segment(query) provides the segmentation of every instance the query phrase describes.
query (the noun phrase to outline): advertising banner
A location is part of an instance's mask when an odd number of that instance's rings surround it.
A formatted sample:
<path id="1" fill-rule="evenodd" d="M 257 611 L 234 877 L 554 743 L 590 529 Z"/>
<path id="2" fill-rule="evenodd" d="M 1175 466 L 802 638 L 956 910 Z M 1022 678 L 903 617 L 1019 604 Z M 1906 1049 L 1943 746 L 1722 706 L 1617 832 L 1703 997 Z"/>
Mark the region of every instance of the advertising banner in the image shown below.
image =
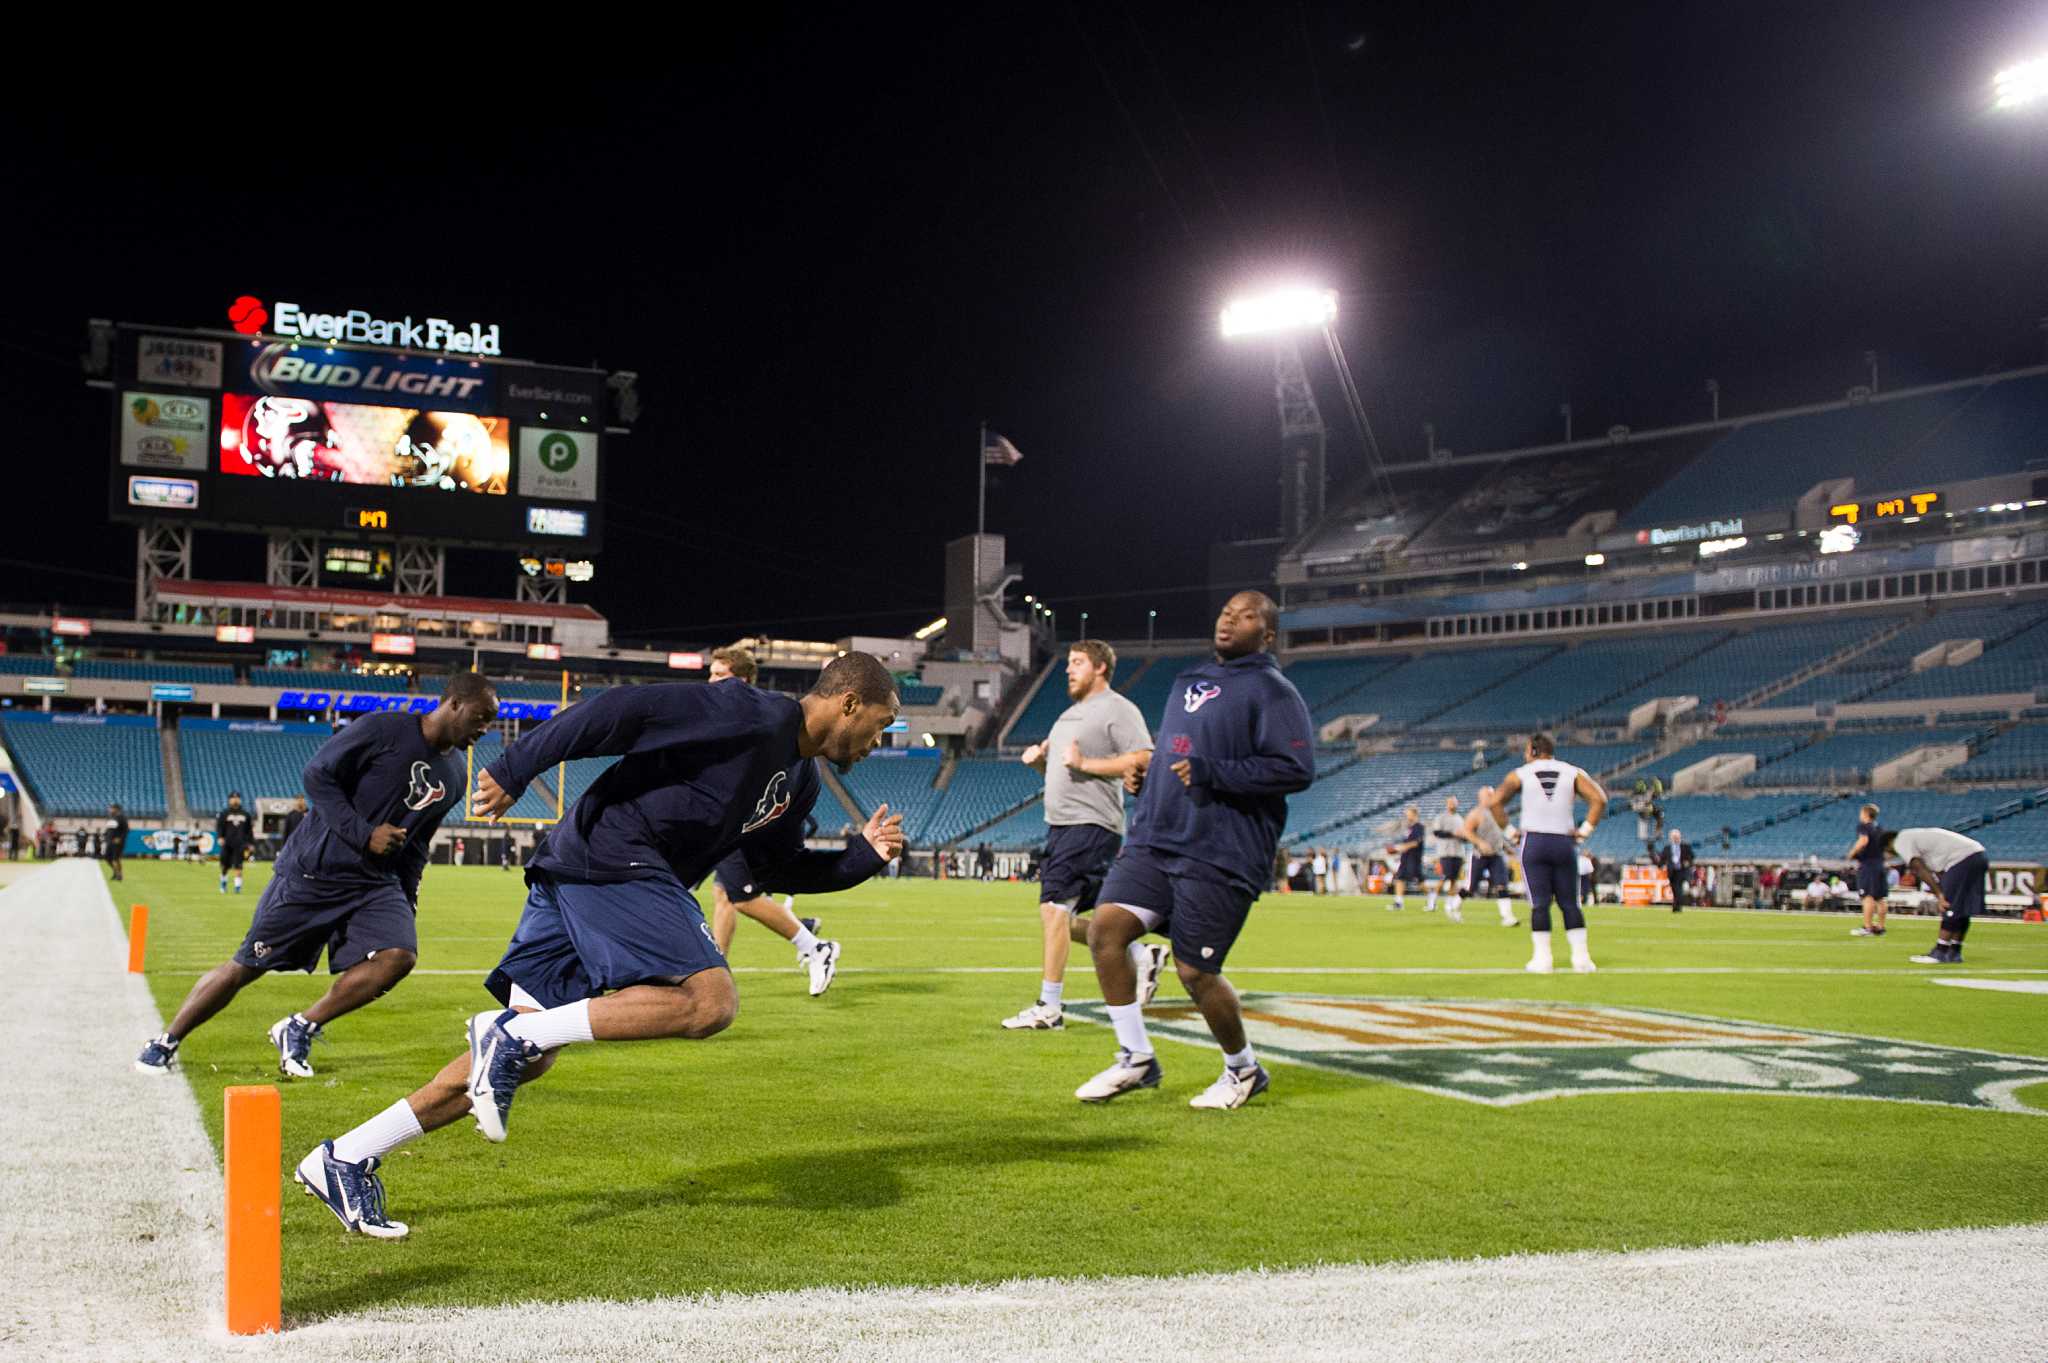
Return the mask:
<path id="1" fill-rule="evenodd" d="M 121 397 L 119 462 L 132 467 L 201 472 L 208 468 L 210 439 L 210 402 L 204 398 L 127 390 Z"/>
<path id="2" fill-rule="evenodd" d="M 498 389 L 500 370 L 495 366 L 453 357 L 403 355 L 307 344 L 293 345 L 272 342 L 237 347 L 226 386 L 243 392 L 310 399 L 399 405 L 481 413 L 500 412 Z"/>
<path id="3" fill-rule="evenodd" d="M 137 338 L 136 377 L 139 382 L 216 390 L 222 386 L 223 348 L 221 342 L 194 338 L 143 335 Z"/>
<path id="4" fill-rule="evenodd" d="M 497 410 L 522 419 L 576 423 L 578 418 L 588 417 L 592 427 L 600 426 L 604 405 L 605 381 L 603 374 L 590 371 L 526 366 L 501 371 L 501 403 Z"/>
<path id="5" fill-rule="evenodd" d="M 597 436 L 587 432 L 524 427 L 519 431 L 519 493 L 523 496 L 566 500 L 595 501 L 597 496 Z"/>
<path id="6" fill-rule="evenodd" d="M 255 396 L 232 393 L 223 396 L 219 443 L 222 474 L 384 487 L 417 487 L 501 495 L 508 493 L 510 455 L 507 421 L 460 412 L 319 402 L 295 397 Z"/>

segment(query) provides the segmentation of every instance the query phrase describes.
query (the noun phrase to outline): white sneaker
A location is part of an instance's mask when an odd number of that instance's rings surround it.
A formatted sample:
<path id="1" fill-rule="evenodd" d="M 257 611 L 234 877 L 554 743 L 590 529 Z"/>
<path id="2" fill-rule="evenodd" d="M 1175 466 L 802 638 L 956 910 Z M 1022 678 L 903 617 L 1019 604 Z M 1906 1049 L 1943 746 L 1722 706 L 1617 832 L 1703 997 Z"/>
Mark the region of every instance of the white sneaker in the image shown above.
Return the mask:
<path id="1" fill-rule="evenodd" d="M 840 944 L 835 941 L 821 941 L 812 952 L 808 961 L 810 976 L 809 994 L 813 997 L 821 996 L 828 990 L 836 974 L 836 964 L 840 954 Z"/>
<path id="2" fill-rule="evenodd" d="M 1447 908 L 1446 913 L 1449 920 L 1455 923 L 1462 924 L 1463 920 L 1461 910 L 1454 908 Z"/>
<path id="3" fill-rule="evenodd" d="M 1512 928 L 1520 926 L 1519 921 L 1511 912 L 1501 917 L 1500 926 Z"/>
<path id="4" fill-rule="evenodd" d="M 1547 955 L 1533 956 L 1524 966 L 1525 971 L 1536 974 L 1542 974 L 1553 973 L 1553 962 L 1551 957 Z"/>
<path id="5" fill-rule="evenodd" d="M 1142 959 L 1137 962 L 1137 987 L 1136 1002 L 1141 1007 L 1148 1005 L 1155 997 L 1162 974 L 1170 953 L 1168 947 L 1155 944 L 1141 944 L 1139 953 Z"/>
<path id="6" fill-rule="evenodd" d="M 1097 1103 L 1106 1102 L 1122 1094 L 1144 1088 L 1155 1088 L 1160 1084 L 1163 1072 L 1156 1057 L 1152 1055 L 1138 1057 L 1119 1049 L 1115 1063 L 1086 1082 L 1075 1091 L 1075 1097 L 1084 1102 Z"/>
<path id="7" fill-rule="evenodd" d="M 1038 1001 L 1033 1003 L 1013 1016 L 1003 1019 L 1000 1025 L 1005 1029 L 1016 1030 L 1064 1030 L 1063 1009 L 1059 1006 Z"/>
<path id="8" fill-rule="evenodd" d="M 1872 930 L 1866 927 L 1860 926 L 1851 930 L 1850 935 L 1853 937 L 1868 937 L 1877 935 Z"/>
<path id="9" fill-rule="evenodd" d="M 1589 954 L 1578 954 L 1573 957 L 1572 967 L 1575 972 L 1584 974 L 1596 972 L 1597 968 Z"/>
<path id="10" fill-rule="evenodd" d="M 1423 913 L 1432 913 L 1436 912 L 1436 905 L 1433 903 L 1429 903 L 1424 906 Z"/>
<path id="11" fill-rule="evenodd" d="M 1244 1070 L 1236 1070 L 1226 1067 L 1221 1077 L 1202 1093 L 1190 1100 L 1189 1107 L 1199 1109 L 1234 1110 L 1266 1090 L 1270 1079 L 1262 1066 L 1255 1064 Z"/>

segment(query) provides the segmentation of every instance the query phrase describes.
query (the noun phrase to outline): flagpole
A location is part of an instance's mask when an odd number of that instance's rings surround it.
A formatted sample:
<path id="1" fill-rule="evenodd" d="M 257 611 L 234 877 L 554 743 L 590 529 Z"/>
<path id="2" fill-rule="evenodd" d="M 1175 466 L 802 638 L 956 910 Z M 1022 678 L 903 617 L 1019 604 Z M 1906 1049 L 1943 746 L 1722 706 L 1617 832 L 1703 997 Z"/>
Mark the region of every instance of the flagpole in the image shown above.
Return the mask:
<path id="1" fill-rule="evenodd" d="M 980 564 L 979 555 L 981 551 L 979 542 L 985 531 L 986 468 L 986 421 L 981 426 L 977 450 L 978 484 L 976 570 L 978 578 Z"/>

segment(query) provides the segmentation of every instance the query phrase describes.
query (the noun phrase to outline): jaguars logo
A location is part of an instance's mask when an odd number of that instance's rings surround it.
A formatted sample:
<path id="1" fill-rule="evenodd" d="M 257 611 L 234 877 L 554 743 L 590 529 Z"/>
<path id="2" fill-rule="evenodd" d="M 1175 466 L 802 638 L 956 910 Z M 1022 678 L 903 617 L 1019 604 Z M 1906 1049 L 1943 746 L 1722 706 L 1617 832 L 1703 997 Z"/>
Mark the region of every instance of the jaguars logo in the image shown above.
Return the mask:
<path id="1" fill-rule="evenodd" d="M 1222 686 L 1213 682 L 1200 682 L 1187 686 L 1184 695 L 1184 707 L 1186 712 L 1191 714 L 1196 712 L 1204 705 L 1222 694 Z"/>
<path id="2" fill-rule="evenodd" d="M 416 760 L 412 765 L 408 792 L 405 802 L 407 808 L 416 812 L 425 810 L 447 797 L 447 788 L 445 784 L 436 780 L 431 766 L 426 761 Z"/>
<path id="3" fill-rule="evenodd" d="M 776 771 L 756 804 L 752 816 L 742 827 L 742 834 L 748 834 L 766 825 L 782 815 L 789 807 L 791 800 L 788 790 L 788 772 Z"/>

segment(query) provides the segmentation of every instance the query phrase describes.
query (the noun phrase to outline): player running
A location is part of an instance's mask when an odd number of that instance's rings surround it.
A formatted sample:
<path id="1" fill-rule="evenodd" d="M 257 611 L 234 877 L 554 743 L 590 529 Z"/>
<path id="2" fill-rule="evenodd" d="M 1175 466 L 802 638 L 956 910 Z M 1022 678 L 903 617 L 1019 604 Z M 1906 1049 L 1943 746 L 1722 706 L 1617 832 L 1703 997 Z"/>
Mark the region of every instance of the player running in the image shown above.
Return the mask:
<path id="1" fill-rule="evenodd" d="M 1461 881 L 1464 865 L 1463 849 L 1465 844 L 1464 820 L 1458 813 L 1458 799 L 1454 795 L 1446 797 L 1444 810 L 1432 822 L 1428 831 L 1438 879 L 1431 883 L 1424 913 L 1434 912 L 1440 895 L 1448 895 L 1445 905 L 1446 917 L 1454 923 L 1462 923 L 1461 904 Z"/>
<path id="2" fill-rule="evenodd" d="M 728 954 L 739 914 L 744 914 L 793 944 L 799 968 L 809 972 L 811 997 L 823 995 L 834 980 L 841 944 L 816 937 L 820 919 L 796 917 L 792 896 L 776 900 L 760 882 L 743 851 L 737 849 L 714 868 L 712 934 L 721 955 Z M 714 650 L 706 681 L 714 684 L 735 679 L 750 685 L 757 683 L 758 667 L 752 651 L 739 646 Z"/>
<path id="3" fill-rule="evenodd" d="M 1855 884 L 1860 897 L 1863 917 L 1862 925 L 1851 932 L 1851 936 L 1872 937 L 1885 935 L 1889 891 L 1884 830 L 1878 826 L 1879 807 L 1872 802 L 1861 806 L 1856 839 L 1847 855 L 1856 868 Z"/>
<path id="4" fill-rule="evenodd" d="M 1576 843 L 1589 838 L 1604 816 L 1607 802 L 1605 791 L 1586 771 L 1556 758 L 1552 738 L 1539 732 L 1528 739 L 1524 765 L 1509 774 L 1484 802 L 1497 821 L 1505 823 L 1507 803 L 1519 795 L 1522 802 L 1522 868 L 1532 911 L 1532 956 L 1524 968 L 1532 973 L 1552 973 L 1550 909 L 1554 900 L 1564 919 L 1575 972 L 1592 973 L 1596 968 L 1587 946 L 1587 934 L 1579 902 Z M 1585 822 L 1573 826 L 1574 797 L 1583 797 L 1589 805 Z"/>
<path id="5" fill-rule="evenodd" d="M 1933 897 L 1941 915 L 1936 944 L 1926 952 L 1909 958 L 1919 964 L 1962 964 L 1962 946 L 1974 914 L 1984 907 L 1989 863 L 1982 843 L 1942 828 L 1909 828 L 1882 831 L 1879 836 L 1886 857 L 1895 856 Z"/>
<path id="6" fill-rule="evenodd" d="M 1088 939 L 1118 1047 L 1114 1063 L 1075 1090 L 1083 1102 L 1100 1102 L 1161 1083 L 1162 1071 L 1146 1032 L 1128 947 L 1149 931 L 1168 934 L 1178 975 L 1224 1053 L 1224 1073 L 1189 1106 L 1234 1110 L 1265 1090 L 1270 1082 L 1246 1038 L 1238 996 L 1220 971 L 1269 875 L 1286 816 L 1286 795 L 1308 788 L 1314 779 L 1313 732 L 1307 707 L 1271 657 L 1279 608 L 1263 593 L 1246 590 L 1227 601 L 1214 632 L 1215 660 L 1179 674 L 1157 735 L 1158 750 L 1168 755 L 1168 771 L 1149 776 L 1149 757 L 1131 779 L 1142 790 L 1127 841 L 1104 881 Z"/>
<path id="7" fill-rule="evenodd" d="M 689 889 L 737 846 L 795 891 L 825 892 L 859 885 L 902 851 L 902 821 L 880 806 L 844 852 L 804 848 L 802 828 L 821 790 L 813 759 L 821 756 L 846 770 L 876 748 L 899 708 L 894 683 L 882 662 L 862 652 L 834 658 L 802 699 L 739 685 L 664 684 L 613 688 L 562 713 L 524 736 L 478 777 L 473 813 L 495 819 L 545 769 L 579 757 L 619 756 L 536 847 L 527 870 L 529 893 L 518 927 L 485 987 L 506 1007 L 478 1013 L 467 1022 L 469 1045 L 421 1089 L 336 1139 L 319 1143 L 299 1164 L 294 1177 L 351 1231 L 395 1240 L 409 1229 L 386 1215 L 378 1165 L 395 1148 L 470 1114 L 488 1141 L 503 1142 L 517 1089 L 548 1071 L 558 1048 L 578 1043 L 707 1038 L 729 1026 L 738 1008 L 734 981 Z"/>
<path id="8" fill-rule="evenodd" d="M 243 891 L 243 867 L 253 841 L 253 822 L 249 811 L 244 808 L 239 792 L 231 792 L 226 806 L 217 817 L 215 830 L 220 871 L 219 888 L 222 894 L 227 893 L 230 874 L 233 878 L 235 894 Z"/>
<path id="9" fill-rule="evenodd" d="M 1045 775 L 1044 809 L 1049 830 L 1039 884 L 1042 937 L 1042 980 L 1038 1000 L 1000 1024 L 1010 1030 L 1055 1030 L 1063 1028 L 1063 984 L 1071 942 L 1088 942 L 1086 916 L 1096 908 L 1098 892 L 1121 846 L 1125 821 L 1122 782 L 1141 767 L 1152 747 L 1151 734 L 1138 707 L 1109 685 L 1115 669 L 1115 651 L 1102 641 L 1084 640 L 1070 646 L 1065 681 L 1071 704 L 1054 723 L 1045 741 L 1026 748 L 1020 760 Z M 1166 947 L 1134 940 L 1129 948 L 1137 975 L 1139 1006 L 1152 1001 L 1167 955 Z"/>
<path id="10" fill-rule="evenodd" d="M 409 973 L 417 960 L 416 907 L 432 835 L 461 798 L 466 770 L 455 754 L 472 746 L 496 717 L 498 700 L 489 681 L 473 671 L 451 676 L 430 715 L 383 711 L 357 718 L 321 747 L 302 774 L 313 808 L 281 849 L 241 948 L 194 985 L 167 1031 L 145 1045 L 134 1067 L 145 1074 L 168 1074 L 183 1040 L 265 972 L 290 969 L 312 972 L 324 948 L 334 981 L 320 1001 L 275 1023 L 268 1032 L 284 1076 L 312 1077 L 308 1051 L 326 1024 L 382 996 Z"/>
<path id="11" fill-rule="evenodd" d="M 1496 789 L 1488 785 L 1479 789 L 1477 805 L 1464 822 L 1464 836 L 1473 847 L 1468 892 L 1476 900 L 1483 880 L 1496 896 L 1502 927 L 1518 926 L 1512 905 L 1511 884 L 1504 854 L 1515 842 L 1515 831 L 1501 821 L 1498 811 L 1490 805 Z"/>
<path id="12" fill-rule="evenodd" d="M 1394 874 L 1393 900 L 1387 907 L 1389 911 L 1401 911 L 1405 906 L 1405 892 L 1409 885 L 1421 885 L 1423 878 L 1422 864 L 1425 835 L 1418 806 L 1407 806 L 1403 813 L 1405 830 L 1400 841 L 1386 847 L 1386 853 L 1397 858 Z"/>

